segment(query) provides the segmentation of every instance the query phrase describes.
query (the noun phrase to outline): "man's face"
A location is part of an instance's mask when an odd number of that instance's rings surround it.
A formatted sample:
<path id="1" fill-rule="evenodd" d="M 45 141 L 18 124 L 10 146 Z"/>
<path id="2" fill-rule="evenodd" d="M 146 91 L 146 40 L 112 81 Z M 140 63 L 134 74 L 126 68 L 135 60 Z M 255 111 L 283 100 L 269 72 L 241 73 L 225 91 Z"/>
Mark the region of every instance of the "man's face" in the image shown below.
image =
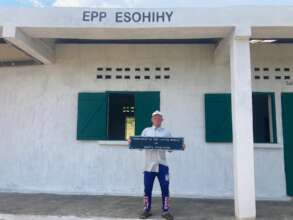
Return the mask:
<path id="1" fill-rule="evenodd" d="M 161 126 L 161 124 L 163 120 L 162 116 L 157 114 L 157 115 L 152 116 L 152 119 L 151 119 L 153 126 L 157 127 Z"/>

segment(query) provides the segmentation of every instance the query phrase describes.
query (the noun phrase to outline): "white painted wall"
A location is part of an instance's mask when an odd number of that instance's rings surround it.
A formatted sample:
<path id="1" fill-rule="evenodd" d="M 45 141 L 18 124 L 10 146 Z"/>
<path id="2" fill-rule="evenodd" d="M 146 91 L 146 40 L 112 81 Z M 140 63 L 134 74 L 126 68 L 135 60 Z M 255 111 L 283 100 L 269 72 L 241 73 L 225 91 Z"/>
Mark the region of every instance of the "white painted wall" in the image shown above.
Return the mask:
<path id="1" fill-rule="evenodd" d="M 143 152 L 127 150 L 127 146 L 100 145 L 97 141 L 76 141 L 77 93 L 83 91 L 130 90 L 161 90 L 161 109 L 165 114 L 165 126 L 169 128 L 174 136 L 184 136 L 187 147 L 186 152 L 174 152 L 168 155 L 170 167 L 171 196 L 212 197 L 232 197 L 233 189 L 232 144 L 211 144 L 205 143 L 203 94 L 207 92 L 229 92 L 230 86 L 229 65 L 213 65 L 213 45 L 104 45 L 56 45 L 57 60 L 55 64 L 40 66 L 32 66 L 0 69 L 0 177 L 0 191 L 71 193 L 140 195 L 143 193 Z M 278 144 L 274 145 L 262 145 L 255 149 L 256 183 L 256 193 L 258 198 L 280 199 L 286 196 L 283 159 L 280 102 L 279 94 L 281 90 L 292 90 L 285 82 L 265 81 L 253 82 L 254 90 L 262 90 L 276 91 Z M 96 80 L 98 66 L 106 67 L 171 66 L 171 80 Z M 284 65 L 292 67 L 293 46 L 284 46 L 280 48 L 257 46 L 252 48 L 253 65 L 267 67 Z M 155 192 L 159 194 L 159 185 L 156 181 Z"/>

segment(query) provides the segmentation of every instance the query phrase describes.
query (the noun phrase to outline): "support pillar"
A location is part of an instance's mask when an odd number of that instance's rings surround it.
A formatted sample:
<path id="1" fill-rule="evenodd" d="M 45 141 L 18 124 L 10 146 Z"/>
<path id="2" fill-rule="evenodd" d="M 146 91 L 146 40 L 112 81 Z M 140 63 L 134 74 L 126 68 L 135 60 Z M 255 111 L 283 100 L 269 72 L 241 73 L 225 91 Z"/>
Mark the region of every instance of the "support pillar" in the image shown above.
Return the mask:
<path id="1" fill-rule="evenodd" d="M 255 198 L 255 185 L 254 162 L 253 122 L 252 119 L 252 99 L 251 76 L 250 47 L 249 39 L 250 35 L 249 30 L 247 35 L 243 34 L 237 36 L 235 31 L 230 38 L 230 56 L 231 78 L 232 110 L 233 140 L 233 155 L 234 177 L 234 194 L 235 214 L 238 219 L 254 219 L 256 215 Z"/>

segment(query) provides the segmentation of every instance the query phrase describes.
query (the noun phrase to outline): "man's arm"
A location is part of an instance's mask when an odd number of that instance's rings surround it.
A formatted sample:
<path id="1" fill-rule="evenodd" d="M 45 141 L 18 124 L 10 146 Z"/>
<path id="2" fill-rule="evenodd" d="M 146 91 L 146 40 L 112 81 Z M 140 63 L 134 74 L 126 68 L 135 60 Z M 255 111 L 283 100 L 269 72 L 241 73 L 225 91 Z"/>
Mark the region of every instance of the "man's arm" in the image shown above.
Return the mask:
<path id="1" fill-rule="evenodd" d="M 141 136 L 146 136 L 145 131 L 147 129 L 143 129 L 142 134 L 141 132 Z M 130 145 L 131 141 L 130 136 L 128 139 L 128 142 Z"/>
<path id="2" fill-rule="evenodd" d="M 143 130 L 141 134 L 141 136 L 146 136 L 146 128 L 144 129 Z M 130 146 L 131 142 L 131 140 L 129 137 L 128 139 L 128 143 Z M 144 149 L 137 149 L 141 151 Z"/>

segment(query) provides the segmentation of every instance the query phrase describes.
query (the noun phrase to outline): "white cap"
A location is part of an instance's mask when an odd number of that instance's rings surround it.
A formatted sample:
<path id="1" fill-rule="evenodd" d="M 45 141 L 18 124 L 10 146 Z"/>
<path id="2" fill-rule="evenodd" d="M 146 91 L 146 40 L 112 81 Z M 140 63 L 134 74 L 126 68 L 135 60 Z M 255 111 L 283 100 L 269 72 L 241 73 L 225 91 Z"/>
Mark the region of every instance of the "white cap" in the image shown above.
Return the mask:
<path id="1" fill-rule="evenodd" d="M 159 116 L 163 117 L 163 114 L 159 111 L 157 110 L 153 112 L 152 115 L 152 116 L 157 115 L 161 115 Z"/>

